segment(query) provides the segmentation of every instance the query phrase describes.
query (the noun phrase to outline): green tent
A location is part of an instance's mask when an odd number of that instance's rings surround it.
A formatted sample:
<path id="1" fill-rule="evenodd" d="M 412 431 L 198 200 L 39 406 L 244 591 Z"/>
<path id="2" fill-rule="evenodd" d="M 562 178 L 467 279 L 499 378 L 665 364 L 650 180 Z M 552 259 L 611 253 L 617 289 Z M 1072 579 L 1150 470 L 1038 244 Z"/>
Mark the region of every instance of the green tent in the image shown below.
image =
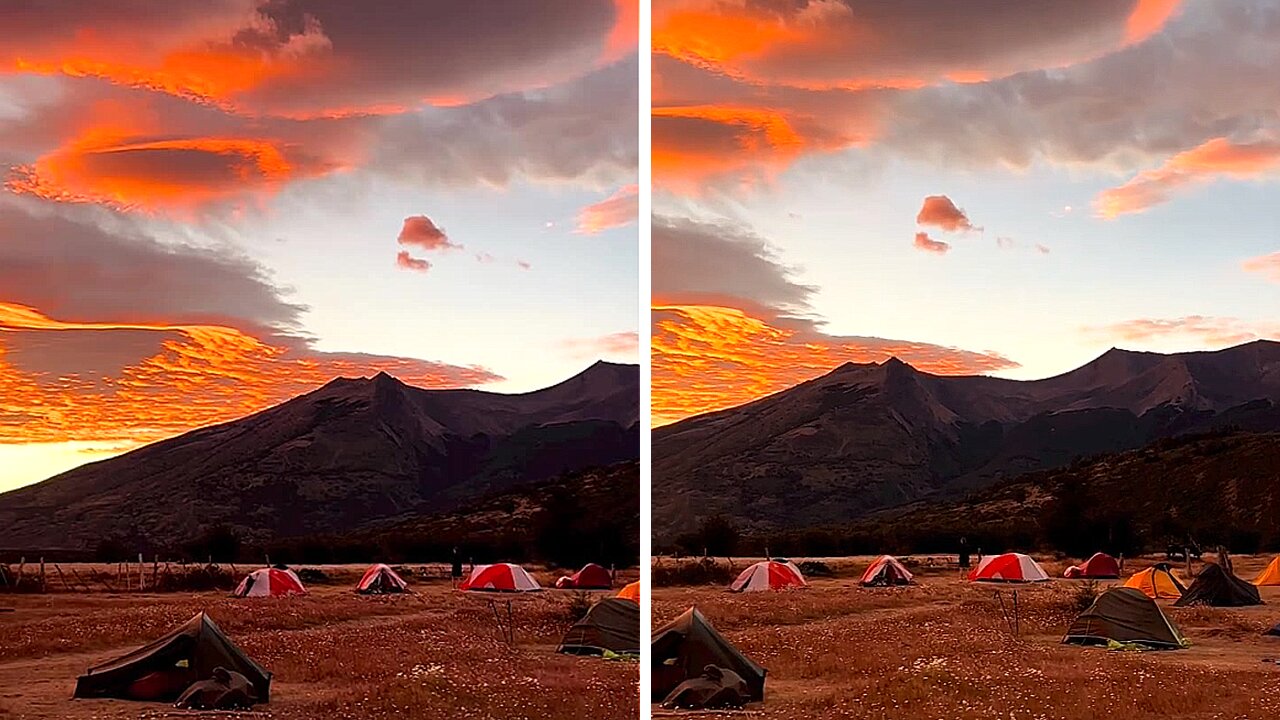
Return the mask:
<path id="1" fill-rule="evenodd" d="M 691 608 L 670 623 L 655 631 L 651 642 L 652 695 L 654 702 L 660 702 L 677 686 L 686 680 L 701 676 L 706 665 L 715 665 L 735 672 L 746 682 L 753 701 L 763 701 L 766 670 L 748 658 L 719 634 L 696 608 Z"/>
<path id="2" fill-rule="evenodd" d="M 594 604 L 583 618 L 573 625 L 563 638 L 556 652 L 584 655 L 603 655 L 606 651 L 619 654 L 640 654 L 640 611 L 638 603 L 626 599 L 606 598 Z"/>
<path id="3" fill-rule="evenodd" d="M 241 651 L 204 612 L 200 612 L 180 627 L 160 639 L 118 658 L 91 668 L 77 680 L 74 696 L 80 698 L 116 698 L 155 701 L 173 701 L 192 683 L 210 678 L 215 668 L 221 667 L 245 676 L 253 686 L 259 702 L 268 702 L 271 675 Z"/>
<path id="4" fill-rule="evenodd" d="M 1175 649 L 1186 647 L 1188 643 L 1155 602 L 1136 588 L 1117 587 L 1105 591 L 1096 598 L 1092 605 L 1075 619 L 1063 639 L 1064 643 L 1088 645 L 1107 645 L 1120 644 L 1152 649 Z"/>

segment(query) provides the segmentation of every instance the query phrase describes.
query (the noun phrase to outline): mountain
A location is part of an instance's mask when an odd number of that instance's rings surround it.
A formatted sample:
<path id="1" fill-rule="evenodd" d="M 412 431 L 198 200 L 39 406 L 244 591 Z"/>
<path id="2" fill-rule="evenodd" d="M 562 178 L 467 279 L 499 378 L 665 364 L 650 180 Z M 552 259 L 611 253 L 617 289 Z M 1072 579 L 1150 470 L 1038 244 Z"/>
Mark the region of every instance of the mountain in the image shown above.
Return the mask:
<path id="1" fill-rule="evenodd" d="M 654 536 L 663 541 L 697 526 L 700 518 L 723 514 L 750 532 L 833 524 L 930 496 L 953 496 L 1031 471 L 1064 465 L 1079 457 L 1138 448 L 1157 439 L 1229 426 L 1258 431 L 1280 430 L 1280 342 L 1258 341 L 1221 351 L 1166 354 L 1111 350 L 1083 367 L 1049 379 L 1024 381 L 977 376 L 940 376 L 923 373 L 894 358 L 879 364 L 846 364 L 821 377 L 744 405 L 692 418 L 655 430 L 653 437 Z"/>
<path id="2" fill-rule="evenodd" d="M 1239 553 L 1280 548 L 1280 433 L 1217 432 L 1159 440 L 1141 449 L 1079 460 L 1066 467 L 1029 473 L 976 492 L 960 501 L 922 502 L 873 514 L 843 529 L 848 536 L 870 535 L 881 548 L 889 544 L 901 552 L 954 552 L 957 538 L 967 535 L 972 546 L 995 550 L 1041 546 L 1083 556 L 1101 548 L 1114 553 L 1159 550 L 1190 537 L 1206 547 L 1226 543 Z"/>
<path id="3" fill-rule="evenodd" d="M 600 362 L 558 385 L 523 394 L 502 394 L 473 390 L 428 390 L 411 387 L 386 374 L 356 379 L 339 378 L 314 391 L 242 419 L 194 431 L 0 495 L 0 547 L 89 549 L 106 537 L 131 538 L 134 545 L 173 547 L 213 526 L 227 525 L 250 541 L 347 530 L 376 519 L 412 512 L 442 512 L 495 491 L 558 476 L 574 470 L 638 458 L 639 375 L 637 366 Z"/>

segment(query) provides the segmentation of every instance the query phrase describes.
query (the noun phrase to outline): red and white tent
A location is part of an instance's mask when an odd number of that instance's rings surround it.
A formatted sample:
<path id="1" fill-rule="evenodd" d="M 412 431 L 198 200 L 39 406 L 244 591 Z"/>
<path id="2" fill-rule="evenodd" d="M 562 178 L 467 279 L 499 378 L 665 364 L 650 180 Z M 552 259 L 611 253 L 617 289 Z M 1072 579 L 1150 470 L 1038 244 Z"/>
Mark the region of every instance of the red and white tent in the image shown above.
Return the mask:
<path id="1" fill-rule="evenodd" d="M 910 584 L 913 580 L 913 575 L 895 557 L 888 555 L 882 555 L 869 566 L 860 579 L 860 585 L 866 586 L 889 585 L 901 585 Z"/>
<path id="2" fill-rule="evenodd" d="M 1029 556 L 1019 553 L 1006 553 L 1006 554 L 984 557 L 976 568 L 969 574 L 968 581 L 985 582 L 1008 582 L 1019 583 L 1048 581 L 1050 578 L 1040 565 Z"/>
<path id="3" fill-rule="evenodd" d="M 468 577 L 458 588 L 463 591 L 478 592 L 526 592 L 539 591 L 543 589 L 535 579 L 519 565 L 507 563 L 476 566 Z"/>
<path id="4" fill-rule="evenodd" d="M 308 593 L 299 578 L 290 570 L 284 570 L 273 568 L 264 568 L 248 574 L 237 587 L 233 593 L 232 597 L 275 597 Z"/>
<path id="5" fill-rule="evenodd" d="M 407 591 L 408 585 L 393 569 L 384 564 L 375 564 L 366 571 L 357 585 L 356 592 L 364 594 L 398 593 Z"/>
<path id="6" fill-rule="evenodd" d="M 807 583 L 799 569 L 790 562 L 779 562 L 770 560 L 756 563 L 746 568 L 729 587 L 732 592 L 780 590 L 790 588 L 806 587 Z"/>

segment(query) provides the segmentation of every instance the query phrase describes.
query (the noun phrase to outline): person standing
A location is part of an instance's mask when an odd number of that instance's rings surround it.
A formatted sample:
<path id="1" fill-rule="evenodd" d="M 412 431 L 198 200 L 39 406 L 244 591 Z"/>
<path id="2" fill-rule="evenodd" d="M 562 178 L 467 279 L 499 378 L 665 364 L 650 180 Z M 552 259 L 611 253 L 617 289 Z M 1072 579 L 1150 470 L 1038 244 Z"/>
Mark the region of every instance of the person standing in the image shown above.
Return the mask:
<path id="1" fill-rule="evenodd" d="M 461 582 L 462 576 L 462 561 L 458 548 L 454 547 L 452 551 L 451 574 L 451 583 L 455 588 Z"/>
<path id="2" fill-rule="evenodd" d="M 959 543 L 960 547 L 959 552 L 959 566 L 961 570 L 968 570 L 970 566 L 970 553 L 967 544 L 967 540 L 965 537 L 961 537 Z"/>

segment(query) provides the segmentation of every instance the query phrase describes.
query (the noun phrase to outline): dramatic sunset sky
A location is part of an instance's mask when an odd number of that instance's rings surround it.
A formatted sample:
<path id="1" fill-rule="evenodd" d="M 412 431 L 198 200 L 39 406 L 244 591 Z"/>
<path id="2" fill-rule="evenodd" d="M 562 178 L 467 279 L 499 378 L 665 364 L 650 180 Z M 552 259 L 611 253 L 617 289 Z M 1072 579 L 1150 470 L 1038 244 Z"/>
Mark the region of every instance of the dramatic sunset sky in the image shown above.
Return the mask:
<path id="1" fill-rule="evenodd" d="M 389 372 L 416 386 L 530 390 L 565 379 L 600 358 L 635 362 L 637 342 L 637 0 L 488 0 L 483 3 L 320 0 L 100 1 L 49 0 L 5 7 L 0 35 L 0 491 L 193 428 L 239 417 L 319 386 L 332 378 Z"/>
<path id="2" fill-rule="evenodd" d="M 655 0 L 653 27 L 654 301 L 654 422 L 659 425 L 694 413 L 735 405 L 820 374 L 845 361 L 880 361 L 893 354 L 927 371 L 1040 378 L 1075 368 L 1114 346 L 1157 351 L 1215 349 L 1280 332 L 1280 0 L 972 0 L 967 2 L 823 0 Z"/>

